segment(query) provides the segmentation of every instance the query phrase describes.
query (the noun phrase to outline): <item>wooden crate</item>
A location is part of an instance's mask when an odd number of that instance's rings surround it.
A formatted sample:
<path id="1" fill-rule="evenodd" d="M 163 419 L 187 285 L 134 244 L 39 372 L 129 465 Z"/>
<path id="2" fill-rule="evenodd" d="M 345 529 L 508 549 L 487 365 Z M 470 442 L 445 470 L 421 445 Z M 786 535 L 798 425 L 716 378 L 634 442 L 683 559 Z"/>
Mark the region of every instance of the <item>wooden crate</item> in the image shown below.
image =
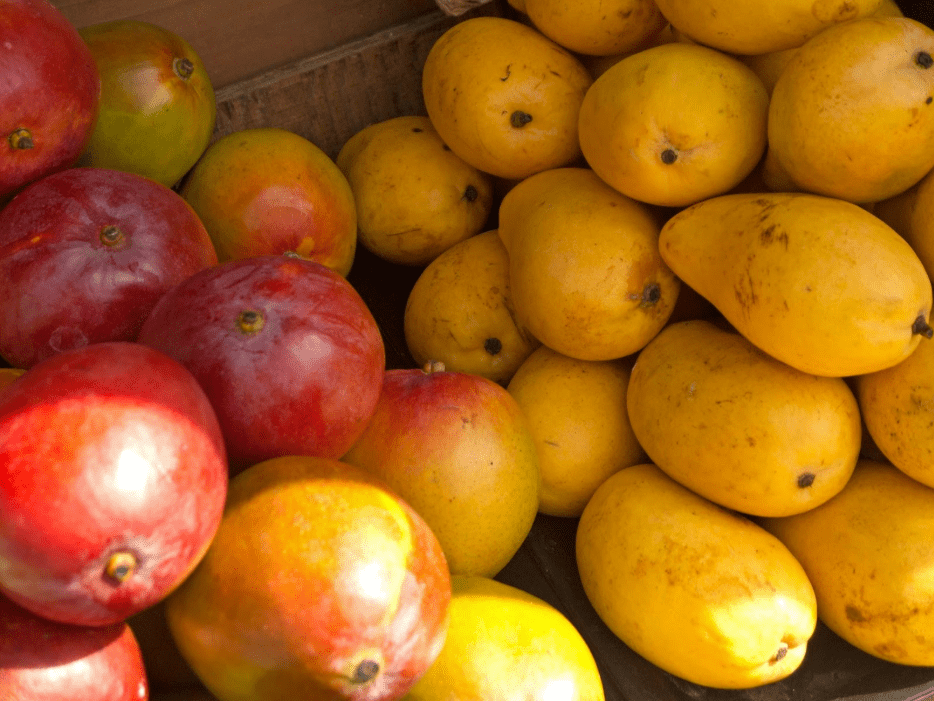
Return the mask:
<path id="1" fill-rule="evenodd" d="M 481 14 L 517 17 L 505 0 L 494 0 L 455 19 L 425 0 L 360 0 L 352 2 L 298 0 L 258 3 L 188 0 L 184 3 L 150 0 L 54 0 L 78 26 L 120 17 L 135 17 L 160 23 L 190 39 L 216 78 L 218 109 L 216 137 L 249 127 L 274 126 L 289 129 L 309 139 L 334 158 L 346 139 L 364 126 L 393 116 L 425 113 L 421 95 L 421 67 L 433 42 L 457 21 Z M 802 666 L 789 678 L 765 687 L 741 691 L 714 690 L 686 682 L 664 672 L 635 654 L 602 623 L 583 593 L 574 558 L 576 520 L 539 515 L 525 544 L 497 578 L 534 594 L 556 606 L 576 625 L 597 657 L 608 701 L 893 701 L 934 699 L 934 669 L 894 665 L 862 653 L 819 624 Z M 349 279 L 368 302 L 385 336 L 388 367 L 413 367 L 402 333 L 402 310 L 420 269 L 391 265 L 360 249 Z M 934 27 L 934 0 L 904 0 L 900 3 L 907 15 Z M 174 701 L 196 697 L 155 688 L 153 701 Z M 329 21 L 324 30 L 303 35 L 301 27 L 327 16 Z M 255 31 L 238 26 L 262 15 Z"/>

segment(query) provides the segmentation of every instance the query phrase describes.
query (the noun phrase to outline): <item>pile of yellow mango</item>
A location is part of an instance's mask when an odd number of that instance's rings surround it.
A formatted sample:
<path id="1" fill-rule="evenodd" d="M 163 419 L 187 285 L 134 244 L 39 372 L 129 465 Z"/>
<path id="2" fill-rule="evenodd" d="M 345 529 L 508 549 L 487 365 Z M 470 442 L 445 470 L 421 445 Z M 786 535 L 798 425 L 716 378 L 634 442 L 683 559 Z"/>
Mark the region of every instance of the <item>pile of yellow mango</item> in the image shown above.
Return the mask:
<path id="1" fill-rule="evenodd" d="M 700 685 L 745 689 L 785 678 L 799 668 L 818 619 L 849 643 L 879 658 L 905 665 L 934 665 L 934 345 L 930 323 L 934 251 L 934 29 L 906 17 L 891 0 L 824 1 L 624 0 L 610 12 L 598 1 L 510 0 L 517 18 L 483 16 L 459 21 L 434 44 L 423 70 L 426 117 L 402 117 L 369 127 L 350 140 L 337 160 L 356 194 L 361 245 L 393 262 L 424 266 L 405 309 L 405 337 L 415 362 L 442 361 L 447 369 L 480 374 L 505 386 L 523 408 L 536 441 L 542 478 L 539 512 L 579 519 L 576 555 L 584 590 L 600 617 L 629 647 L 666 671 Z"/>

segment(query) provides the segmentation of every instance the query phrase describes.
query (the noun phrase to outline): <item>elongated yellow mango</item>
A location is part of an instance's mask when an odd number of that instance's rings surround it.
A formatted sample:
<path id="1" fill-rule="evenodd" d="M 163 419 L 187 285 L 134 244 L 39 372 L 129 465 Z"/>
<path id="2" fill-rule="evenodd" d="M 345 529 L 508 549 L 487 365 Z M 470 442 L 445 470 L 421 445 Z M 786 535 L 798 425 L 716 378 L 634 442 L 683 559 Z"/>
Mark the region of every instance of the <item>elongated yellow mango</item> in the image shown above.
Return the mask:
<path id="1" fill-rule="evenodd" d="M 674 215 L 664 226 L 658 239 L 662 258 L 681 280 L 710 301 L 738 331 L 763 351 L 793 367 L 815 375 L 841 377 L 864 374 L 895 365 L 911 353 L 923 337 L 933 336 L 928 322 L 932 301 L 931 281 L 915 251 L 891 227 L 861 207 L 841 200 L 804 193 L 745 193 L 719 196 L 698 203 Z"/>

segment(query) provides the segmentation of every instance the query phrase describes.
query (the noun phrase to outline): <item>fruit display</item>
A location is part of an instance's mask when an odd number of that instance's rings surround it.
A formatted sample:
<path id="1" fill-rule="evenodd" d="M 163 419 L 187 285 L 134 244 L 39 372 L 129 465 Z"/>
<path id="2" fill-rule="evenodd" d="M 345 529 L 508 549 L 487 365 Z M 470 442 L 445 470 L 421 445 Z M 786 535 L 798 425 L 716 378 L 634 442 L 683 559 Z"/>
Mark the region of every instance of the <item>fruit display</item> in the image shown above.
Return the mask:
<path id="1" fill-rule="evenodd" d="M 0 0 L 0 369 L 0 699 L 14 701 L 502 701 L 898 701 L 934 695 L 934 468 L 934 16 L 926 1 L 489 0 L 466 10 L 438 0 L 421 19 L 232 84 L 216 85 L 217 48 L 142 10 L 129 18 L 53 0 Z"/>

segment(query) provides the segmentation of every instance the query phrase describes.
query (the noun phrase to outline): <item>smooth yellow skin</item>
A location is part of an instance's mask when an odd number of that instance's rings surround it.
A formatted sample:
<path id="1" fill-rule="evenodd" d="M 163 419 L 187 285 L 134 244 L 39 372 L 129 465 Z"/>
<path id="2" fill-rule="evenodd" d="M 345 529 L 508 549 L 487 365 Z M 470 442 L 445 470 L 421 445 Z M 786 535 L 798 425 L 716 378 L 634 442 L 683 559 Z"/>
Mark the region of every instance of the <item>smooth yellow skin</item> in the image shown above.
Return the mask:
<path id="1" fill-rule="evenodd" d="M 934 489 L 934 426 L 931 419 L 934 408 L 934 343 L 925 339 L 905 360 L 890 368 L 855 378 L 856 391 L 865 425 L 876 446 L 892 464 L 917 481 Z"/>
<path id="2" fill-rule="evenodd" d="M 668 24 L 668 20 L 661 14 L 655 0 L 615 0 L 608 2 L 601 0 L 525 0 L 525 12 L 535 27 L 558 44 L 579 54 L 592 55 L 610 55 L 636 50 L 648 42 Z"/>
<path id="3" fill-rule="evenodd" d="M 453 575 L 451 581 L 452 591 L 447 638 L 439 656 L 404 698 L 408 701 L 524 701 L 528 699 L 559 699 L 563 701 L 603 701 L 605 696 L 598 668 L 588 645 L 576 628 L 559 610 L 543 600 L 512 586 L 486 577 Z"/>
<path id="4" fill-rule="evenodd" d="M 469 165 L 447 148 L 426 116 L 401 116 L 369 125 L 352 136 L 341 149 L 335 162 L 347 178 L 354 196 L 357 212 L 358 235 L 360 243 L 377 256 L 394 263 L 423 266 L 454 244 L 478 233 L 483 229 L 493 205 L 492 177 Z"/>
<path id="5" fill-rule="evenodd" d="M 811 37 L 834 24 L 871 14 L 879 7 L 881 0 L 777 0 L 763 4 L 758 0 L 657 0 L 660 10 L 676 28 L 700 43 L 733 54 L 760 54 L 800 46 Z"/>
<path id="6" fill-rule="evenodd" d="M 501 384 L 507 383 L 521 364 L 541 344 L 528 331 L 517 324 L 512 306 L 508 272 L 508 256 L 496 230 L 489 230 L 456 244 L 429 263 L 417 279 L 408 296 L 403 317 L 403 327 L 407 348 L 418 366 L 423 366 L 431 360 L 442 362 L 447 370 L 477 374 Z"/>
<path id="7" fill-rule="evenodd" d="M 565 356 L 545 346 L 541 346 L 529 356 L 516 372 L 507 388 L 523 410 L 536 444 L 542 481 L 539 499 L 539 512 L 558 517 L 579 517 L 597 487 L 611 475 L 622 469 L 645 461 L 646 456 L 633 431 L 627 410 L 626 399 L 630 375 L 630 362 L 621 360 L 587 361 Z"/>
<path id="8" fill-rule="evenodd" d="M 873 213 L 892 227 L 908 242 L 921 260 L 930 277 L 934 272 L 934 170 L 932 170 L 915 185 L 904 192 L 891 198 L 875 203 Z"/>
<path id="9" fill-rule="evenodd" d="M 770 95 L 779 76 L 796 52 L 798 47 L 790 48 L 759 54 L 737 56 L 740 60 L 752 69 L 762 80 Z M 877 9 L 868 16 L 876 17 L 904 17 L 903 13 L 894 0 L 883 0 Z"/>
<path id="10" fill-rule="evenodd" d="M 593 81 L 589 72 L 575 56 L 533 28 L 516 21 L 492 16 L 480 16 L 459 22 L 445 32 L 431 48 L 423 68 L 422 79 L 423 94 L 427 113 L 439 135 L 455 154 L 478 169 L 499 177 L 518 180 L 540 171 L 569 164 L 581 157 L 577 134 L 577 117 L 584 94 Z M 523 114 L 531 119 L 517 119 Z"/>
<path id="11" fill-rule="evenodd" d="M 773 89 L 768 118 L 769 147 L 800 189 L 859 203 L 874 202 L 894 196 L 918 182 L 934 165 L 934 67 L 925 67 L 934 53 L 934 30 L 914 20 L 897 17 L 873 17 L 837 25 L 817 35 L 798 50 L 782 72 Z"/>
<path id="12" fill-rule="evenodd" d="M 739 183 L 754 169 L 766 146 L 768 94 L 761 80 L 752 70 L 737 59 L 706 47 L 674 41 L 640 51 L 619 61 L 604 72 L 588 90 L 580 109 L 578 127 L 581 150 L 589 166 L 611 186 L 632 198 L 655 205 L 681 207 L 727 191 Z"/>
<path id="13" fill-rule="evenodd" d="M 652 461 L 676 481 L 721 506 L 756 516 L 785 516 L 811 509 L 836 495 L 845 485 L 855 467 L 861 447 L 860 407 L 844 379 L 814 376 L 796 370 L 766 355 L 737 333 L 724 330 L 709 322 L 698 320 L 669 325 L 641 351 L 634 365 L 627 398 L 628 414 L 636 437 Z"/>
<path id="14" fill-rule="evenodd" d="M 626 356 L 642 348 L 665 324 L 677 299 L 680 283 L 658 253 L 658 224 L 648 207 L 612 189 L 587 168 L 561 168 L 539 173 L 519 183 L 503 197 L 499 212 L 499 235 L 507 250 L 512 299 L 518 321 L 545 345 L 568 356 L 585 360 L 608 360 Z"/>
<path id="15" fill-rule="evenodd" d="M 889 465 L 865 459 L 859 462 L 846 488 L 837 497 L 811 511 L 789 517 L 763 520 L 762 525 L 778 537 L 801 562 L 816 592 L 821 621 L 844 640 L 867 653 L 901 665 L 934 666 L 934 606 L 934 546 L 930 537 L 934 524 L 934 491 Z"/>
<path id="16" fill-rule="evenodd" d="M 624 468 L 602 484 L 586 507 L 578 525 L 576 544 L 577 563 L 584 589 L 600 618 L 629 647 L 663 670 L 694 683 L 717 688 L 753 688 L 787 677 L 800 665 L 816 625 L 816 604 L 813 590 L 800 564 L 777 539 L 748 519 L 717 506 L 677 483 L 651 463 Z"/>
<path id="17" fill-rule="evenodd" d="M 841 200 L 802 193 L 740 193 L 713 198 L 675 214 L 662 228 L 659 244 L 662 257 L 680 279 L 710 301 L 736 329 L 760 349 L 800 371 L 822 376 L 843 377 L 874 372 L 899 363 L 914 350 L 922 337 L 917 330 L 927 322 L 931 307 L 931 282 L 915 252 L 894 230 L 863 208 Z"/>

